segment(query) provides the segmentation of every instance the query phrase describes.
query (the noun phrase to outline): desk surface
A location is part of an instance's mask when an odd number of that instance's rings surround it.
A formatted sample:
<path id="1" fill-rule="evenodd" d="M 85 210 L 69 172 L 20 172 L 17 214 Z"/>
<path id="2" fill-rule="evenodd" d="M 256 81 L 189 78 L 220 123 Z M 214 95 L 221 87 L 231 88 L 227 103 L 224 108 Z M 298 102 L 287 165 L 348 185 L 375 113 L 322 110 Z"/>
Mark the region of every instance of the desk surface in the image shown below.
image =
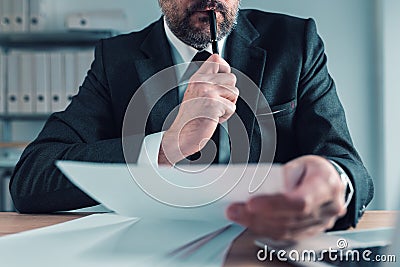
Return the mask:
<path id="1" fill-rule="evenodd" d="M 52 225 L 76 219 L 87 215 L 89 214 L 68 214 L 46 215 L 24 215 L 16 213 L 0 213 L 0 236 L 11 234 Z M 232 245 L 226 261 L 225 266 L 231 266 L 236 267 L 240 266 L 255 267 L 264 266 L 266 264 L 258 261 L 256 255 L 258 248 L 253 245 L 253 242 L 256 236 L 247 231 L 238 237 Z M 397 213 L 394 211 L 367 211 L 358 224 L 357 229 L 367 229 L 383 227 L 389 227 L 394 225 L 395 218 Z M 274 265 L 267 265 L 270 266 L 288 266 L 282 263 L 274 263 Z"/>

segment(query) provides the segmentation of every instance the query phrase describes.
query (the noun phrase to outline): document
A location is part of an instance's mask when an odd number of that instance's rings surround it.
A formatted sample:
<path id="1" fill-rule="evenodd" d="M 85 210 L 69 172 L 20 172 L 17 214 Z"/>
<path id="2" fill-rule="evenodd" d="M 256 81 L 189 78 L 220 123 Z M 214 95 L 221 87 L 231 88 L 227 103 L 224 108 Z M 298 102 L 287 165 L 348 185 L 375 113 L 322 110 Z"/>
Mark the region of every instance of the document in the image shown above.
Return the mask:
<path id="1" fill-rule="evenodd" d="M 222 266 L 229 245 L 245 229 L 224 219 L 224 209 L 233 201 L 244 201 L 257 194 L 269 194 L 279 192 L 287 188 L 287 183 L 283 181 L 281 166 L 262 165 L 232 165 L 231 169 L 226 166 L 180 166 L 181 169 L 143 167 L 123 164 L 101 164 L 80 162 L 60 161 L 56 164 L 69 179 L 92 197 L 117 213 L 97 214 L 57 225 L 0 238 L 0 251 L 4 252 L 1 262 L 7 266 L 54 266 L 54 262 L 59 266 L 146 266 Z M 222 196 L 207 204 L 189 208 L 171 206 L 153 198 L 148 190 L 146 194 L 142 189 L 146 187 L 138 177 L 157 182 L 153 175 L 160 175 L 170 183 L 180 184 L 185 188 L 200 188 L 203 183 L 212 185 L 217 188 L 210 193 L 223 192 Z M 227 180 L 239 179 L 226 193 L 222 186 Z M 202 196 L 193 191 L 192 196 L 195 200 L 208 201 L 207 196 Z M 259 180 L 262 174 L 268 175 Z M 184 198 L 175 199 L 187 200 L 184 193 Z"/>
<path id="2" fill-rule="evenodd" d="M 199 266 L 197 260 L 203 262 L 207 261 L 207 266 L 221 266 L 223 259 L 222 255 L 232 240 L 244 230 L 239 226 L 230 227 L 220 235 L 219 235 L 189 253 L 184 249 L 195 240 L 201 240 L 221 228 L 221 224 L 179 220 L 166 220 L 162 221 L 149 219 L 130 218 L 114 214 L 96 214 L 87 217 L 56 225 L 0 238 L 0 247 L 2 264 L 9 267 L 20 266 L 76 266 L 157 266 Z M 183 246 L 182 253 L 170 254 Z M 199 257 L 198 252 L 205 253 L 203 257 Z"/>
<path id="3" fill-rule="evenodd" d="M 212 165 L 201 171 L 194 171 L 199 165 L 187 166 L 185 170 L 165 167 L 155 169 L 151 167 L 121 164 L 106 164 L 64 161 L 59 161 L 55 164 L 73 183 L 90 196 L 108 208 L 123 216 L 162 219 L 186 219 L 202 221 L 229 222 L 225 217 L 225 210 L 231 202 L 246 201 L 251 197 L 262 194 L 274 194 L 286 190 L 287 186 L 282 176 L 282 167 L 278 165 L 263 164 L 247 165 Z M 170 185 L 177 184 L 178 188 Z"/>

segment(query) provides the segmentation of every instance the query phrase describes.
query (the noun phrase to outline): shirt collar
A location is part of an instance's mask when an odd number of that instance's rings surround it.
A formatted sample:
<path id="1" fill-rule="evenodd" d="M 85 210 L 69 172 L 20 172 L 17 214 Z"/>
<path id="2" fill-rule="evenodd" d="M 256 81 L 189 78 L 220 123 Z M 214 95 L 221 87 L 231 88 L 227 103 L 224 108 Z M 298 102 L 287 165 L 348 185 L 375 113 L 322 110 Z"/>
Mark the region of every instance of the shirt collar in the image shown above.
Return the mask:
<path id="1" fill-rule="evenodd" d="M 175 49 L 178 53 L 180 57 L 180 59 L 173 55 L 175 64 L 183 63 L 187 62 L 191 62 L 193 58 L 199 50 L 196 49 L 188 45 L 182 41 L 172 33 L 172 32 L 168 26 L 164 17 L 164 26 L 166 35 L 169 42 L 173 49 Z M 220 54 L 223 55 L 224 50 L 227 37 L 225 36 L 222 40 L 218 41 L 218 45 L 220 49 Z M 206 49 L 204 49 L 212 54 L 212 49 L 211 42 Z"/>

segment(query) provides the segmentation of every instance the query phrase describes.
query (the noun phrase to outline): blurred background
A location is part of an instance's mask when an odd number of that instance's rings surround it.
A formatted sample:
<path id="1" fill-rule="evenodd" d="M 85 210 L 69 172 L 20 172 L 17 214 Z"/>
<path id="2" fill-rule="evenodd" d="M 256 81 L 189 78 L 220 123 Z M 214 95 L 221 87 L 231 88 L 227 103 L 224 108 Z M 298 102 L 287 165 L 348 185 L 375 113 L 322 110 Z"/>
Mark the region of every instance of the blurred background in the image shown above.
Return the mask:
<path id="1" fill-rule="evenodd" d="M 92 57 L 93 45 L 98 39 L 119 33 L 124 33 L 141 29 L 160 17 L 160 13 L 157 0 L 138 1 L 126 0 L 0 0 L 0 17 L 3 15 L 0 30 L 0 74 L 0 99 L 4 105 L 0 107 L 1 146 L 0 169 L 1 180 L 0 203 L 1 210 L 12 210 L 12 204 L 9 199 L 7 189 L 10 172 L 26 142 L 33 140 L 40 130 L 50 112 L 61 109 L 68 104 L 70 96 L 77 88 L 89 66 Z M 329 70 L 336 83 L 338 93 L 345 109 L 350 130 L 356 147 L 375 182 L 376 194 L 370 209 L 399 209 L 398 192 L 400 188 L 400 163 L 398 154 L 400 150 L 400 104 L 400 83 L 397 79 L 400 75 L 398 64 L 400 60 L 400 36 L 398 30 L 400 26 L 400 0 L 263 0 L 242 0 L 242 8 L 254 8 L 272 12 L 278 12 L 316 20 L 319 33 L 324 41 L 328 60 Z M 45 76 L 50 86 L 54 81 L 59 82 L 68 93 L 58 99 L 52 94 L 42 93 L 52 101 L 64 100 L 43 108 L 34 102 L 26 109 L 14 105 L 9 98 L 14 84 L 19 82 L 18 73 L 30 71 L 17 69 L 25 62 L 36 65 L 41 59 L 46 65 L 49 73 L 29 73 L 33 78 L 39 75 Z M 26 26 L 13 26 L 13 12 L 19 12 L 26 16 Z M 70 71 L 73 77 L 73 84 L 69 84 L 63 73 Z M 4 20 L 4 16 L 12 18 L 10 25 Z M 19 3 L 26 8 L 19 10 L 15 3 Z M 34 100 L 39 94 L 29 96 Z M 53 78 L 58 75 L 53 70 L 59 70 L 58 78 Z M 81 73 L 76 73 L 75 69 L 79 69 Z M 36 23 L 34 15 L 39 19 Z"/>

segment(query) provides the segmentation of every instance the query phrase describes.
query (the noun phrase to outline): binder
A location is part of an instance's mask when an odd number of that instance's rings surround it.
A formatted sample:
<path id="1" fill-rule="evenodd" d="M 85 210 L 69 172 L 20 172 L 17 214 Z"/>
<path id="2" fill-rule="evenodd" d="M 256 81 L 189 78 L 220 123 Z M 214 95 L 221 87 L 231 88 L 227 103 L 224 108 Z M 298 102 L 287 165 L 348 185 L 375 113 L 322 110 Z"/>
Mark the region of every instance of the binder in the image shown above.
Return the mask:
<path id="1" fill-rule="evenodd" d="M 3 192 L 0 192 L 0 198 L 2 195 L 3 204 L 2 211 L 7 212 L 11 212 L 15 211 L 15 210 L 11 196 L 11 195 L 8 189 L 10 184 L 11 176 L 6 174 L 4 177 L 0 177 L 0 181 L 2 180 L 3 185 L 0 188 L 3 188 Z"/>
<path id="2" fill-rule="evenodd" d="M 67 29 L 72 30 L 81 30 L 93 31 L 118 30 L 122 29 L 126 26 L 127 22 L 127 18 L 124 10 L 116 9 L 114 10 L 107 10 L 91 11 L 75 13 L 70 14 L 66 16 L 65 24 Z"/>
<path id="3" fill-rule="evenodd" d="M 20 74 L 21 86 L 19 89 L 18 105 L 19 113 L 24 114 L 32 114 L 33 110 L 32 100 L 33 90 L 33 53 L 24 51 L 20 53 L 21 60 L 20 64 L 21 68 Z"/>
<path id="4" fill-rule="evenodd" d="M 20 70 L 20 54 L 16 51 L 12 51 L 7 57 L 7 102 L 6 100 L 7 112 L 10 114 L 16 114 L 19 112 L 18 105 L 18 98 L 19 94 L 18 93 L 20 85 L 20 74 L 19 76 Z"/>
<path id="5" fill-rule="evenodd" d="M 51 111 L 54 112 L 62 111 L 66 105 L 65 89 L 64 62 L 64 58 L 61 52 L 50 52 L 50 81 L 51 89 L 50 87 L 51 95 Z"/>
<path id="6" fill-rule="evenodd" d="M 33 91 L 33 109 L 35 113 L 40 114 L 49 114 L 51 110 L 51 106 L 50 99 L 51 101 L 50 86 L 50 54 L 43 52 L 36 52 L 34 55 L 33 64 L 34 68 Z"/>
<path id="7" fill-rule="evenodd" d="M 77 73 L 77 77 L 76 84 L 77 84 L 76 88 L 78 88 L 82 85 L 90 67 L 92 62 L 94 59 L 94 51 L 95 50 L 91 49 L 90 50 L 86 49 L 86 50 L 79 51 L 76 55 Z"/>
<path id="8" fill-rule="evenodd" d="M 11 21 L 12 5 L 12 1 L 14 0 L 0 0 L 0 32 L 10 32 L 11 30 Z"/>
<path id="9" fill-rule="evenodd" d="M 0 114 L 4 114 L 6 110 L 5 108 L 6 102 L 6 96 L 5 92 L 6 84 L 6 55 L 0 51 Z"/>
<path id="10" fill-rule="evenodd" d="M 16 32 L 24 32 L 28 31 L 28 8 L 29 8 L 28 4 L 28 0 L 12 0 L 12 4 L 11 25 L 11 31 Z"/>
<path id="11" fill-rule="evenodd" d="M 65 61 L 65 75 L 66 101 L 68 106 L 72 99 L 72 98 L 77 92 L 76 82 L 77 76 L 76 59 L 75 54 L 76 56 L 76 52 L 72 51 L 68 51 L 64 53 Z"/>
<path id="12" fill-rule="evenodd" d="M 39 31 L 43 31 L 45 28 L 46 21 L 47 17 L 46 10 L 46 5 L 47 1 L 41 0 L 29 0 L 29 22 L 28 20 L 29 26 L 29 31 L 34 32 Z"/>

